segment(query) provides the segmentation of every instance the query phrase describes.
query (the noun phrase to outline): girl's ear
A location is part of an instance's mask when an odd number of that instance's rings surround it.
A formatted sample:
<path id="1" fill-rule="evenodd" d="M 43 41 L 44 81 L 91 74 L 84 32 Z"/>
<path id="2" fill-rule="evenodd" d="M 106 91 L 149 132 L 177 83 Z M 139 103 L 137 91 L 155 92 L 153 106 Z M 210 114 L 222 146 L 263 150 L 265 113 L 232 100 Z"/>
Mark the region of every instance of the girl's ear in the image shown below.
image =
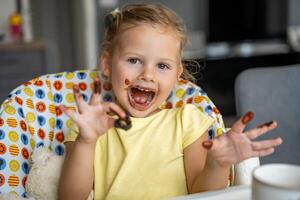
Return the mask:
<path id="1" fill-rule="evenodd" d="M 102 70 L 104 75 L 108 77 L 110 77 L 111 73 L 111 61 L 109 53 L 106 51 L 104 51 L 101 55 L 100 59 L 101 65 Z"/>

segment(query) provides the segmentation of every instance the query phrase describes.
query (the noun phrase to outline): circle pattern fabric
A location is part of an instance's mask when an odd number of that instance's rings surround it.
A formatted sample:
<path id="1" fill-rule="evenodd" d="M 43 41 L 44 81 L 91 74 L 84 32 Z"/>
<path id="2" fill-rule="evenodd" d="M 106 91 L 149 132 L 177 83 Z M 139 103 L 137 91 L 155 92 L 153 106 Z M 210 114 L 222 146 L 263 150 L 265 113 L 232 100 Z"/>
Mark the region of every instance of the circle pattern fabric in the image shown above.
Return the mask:
<path id="1" fill-rule="evenodd" d="M 101 84 L 101 96 L 103 101 L 114 101 L 115 98 L 111 89 L 111 85 L 108 79 L 98 71 L 88 70 L 80 70 L 80 71 L 51 74 L 38 77 L 27 82 L 13 90 L 2 104 L 0 108 L 0 195 L 9 192 L 13 191 L 22 196 L 26 196 L 25 187 L 26 179 L 30 169 L 30 163 L 29 158 L 34 149 L 41 147 L 47 147 L 58 155 L 63 155 L 65 151 L 63 142 L 66 135 L 73 122 L 59 109 L 58 105 L 63 104 L 76 110 L 76 105 L 72 88 L 74 84 L 78 84 L 81 94 L 86 102 L 88 102 L 93 90 L 93 79 L 99 77 Z M 213 118 L 216 121 L 208 131 L 210 139 L 225 132 L 223 121 L 219 111 L 201 88 L 194 84 L 185 80 L 180 80 L 167 99 L 161 106 L 162 109 L 168 109 L 176 107 L 180 107 L 188 103 L 195 104 L 202 111 Z"/>

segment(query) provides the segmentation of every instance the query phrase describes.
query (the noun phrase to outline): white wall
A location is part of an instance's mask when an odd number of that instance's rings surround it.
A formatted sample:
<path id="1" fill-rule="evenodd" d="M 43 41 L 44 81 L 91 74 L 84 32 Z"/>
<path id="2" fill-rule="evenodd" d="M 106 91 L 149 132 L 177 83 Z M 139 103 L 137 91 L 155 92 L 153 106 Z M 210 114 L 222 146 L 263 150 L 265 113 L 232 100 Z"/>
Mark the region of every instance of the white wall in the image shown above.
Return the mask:
<path id="1" fill-rule="evenodd" d="M 15 1 L 9 0 L 0 0 L 0 33 L 3 33 L 8 34 L 8 20 L 9 16 L 15 9 Z M 7 40 L 7 37 L 6 38 Z"/>

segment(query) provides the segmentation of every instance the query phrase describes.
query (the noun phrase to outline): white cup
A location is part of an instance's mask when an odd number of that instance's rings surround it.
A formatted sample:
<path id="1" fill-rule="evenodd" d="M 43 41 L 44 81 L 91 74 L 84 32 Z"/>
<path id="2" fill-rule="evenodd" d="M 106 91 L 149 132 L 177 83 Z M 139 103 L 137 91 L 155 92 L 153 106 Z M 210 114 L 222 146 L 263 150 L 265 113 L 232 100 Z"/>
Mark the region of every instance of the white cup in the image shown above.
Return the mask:
<path id="1" fill-rule="evenodd" d="M 288 164 L 267 164 L 256 168 L 253 172 L 252 189 L 252 200 L 300 200 L 300 166 Z"/>

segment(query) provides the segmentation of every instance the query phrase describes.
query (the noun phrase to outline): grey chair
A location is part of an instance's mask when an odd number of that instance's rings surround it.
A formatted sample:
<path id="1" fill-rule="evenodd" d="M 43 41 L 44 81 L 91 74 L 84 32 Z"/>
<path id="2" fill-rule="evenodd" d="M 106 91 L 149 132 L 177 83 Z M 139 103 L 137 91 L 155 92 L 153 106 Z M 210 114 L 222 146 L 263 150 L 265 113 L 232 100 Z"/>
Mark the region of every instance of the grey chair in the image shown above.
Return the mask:
<path id="1" fill-rule="evenodd" d="M 265 139 L 279 136 L 283 138 L 283 144 L 276 148 L 274 154 L 260 159 L 262 164 L 280 162 L 300 165 L 300 65 L 291 65 L 291 66 L 256 68 L 245 70 L 239 74 L 235 81 L 235 95 L 237 115 L 240 116 L 249 111 L 253 111 L 255 114 L 254 120 L 249 124 L 248 129 L 256 126 L 262 123 L 274 120 L 278 121 L 278 128 L 260 137 L 259 139 Z"/>

